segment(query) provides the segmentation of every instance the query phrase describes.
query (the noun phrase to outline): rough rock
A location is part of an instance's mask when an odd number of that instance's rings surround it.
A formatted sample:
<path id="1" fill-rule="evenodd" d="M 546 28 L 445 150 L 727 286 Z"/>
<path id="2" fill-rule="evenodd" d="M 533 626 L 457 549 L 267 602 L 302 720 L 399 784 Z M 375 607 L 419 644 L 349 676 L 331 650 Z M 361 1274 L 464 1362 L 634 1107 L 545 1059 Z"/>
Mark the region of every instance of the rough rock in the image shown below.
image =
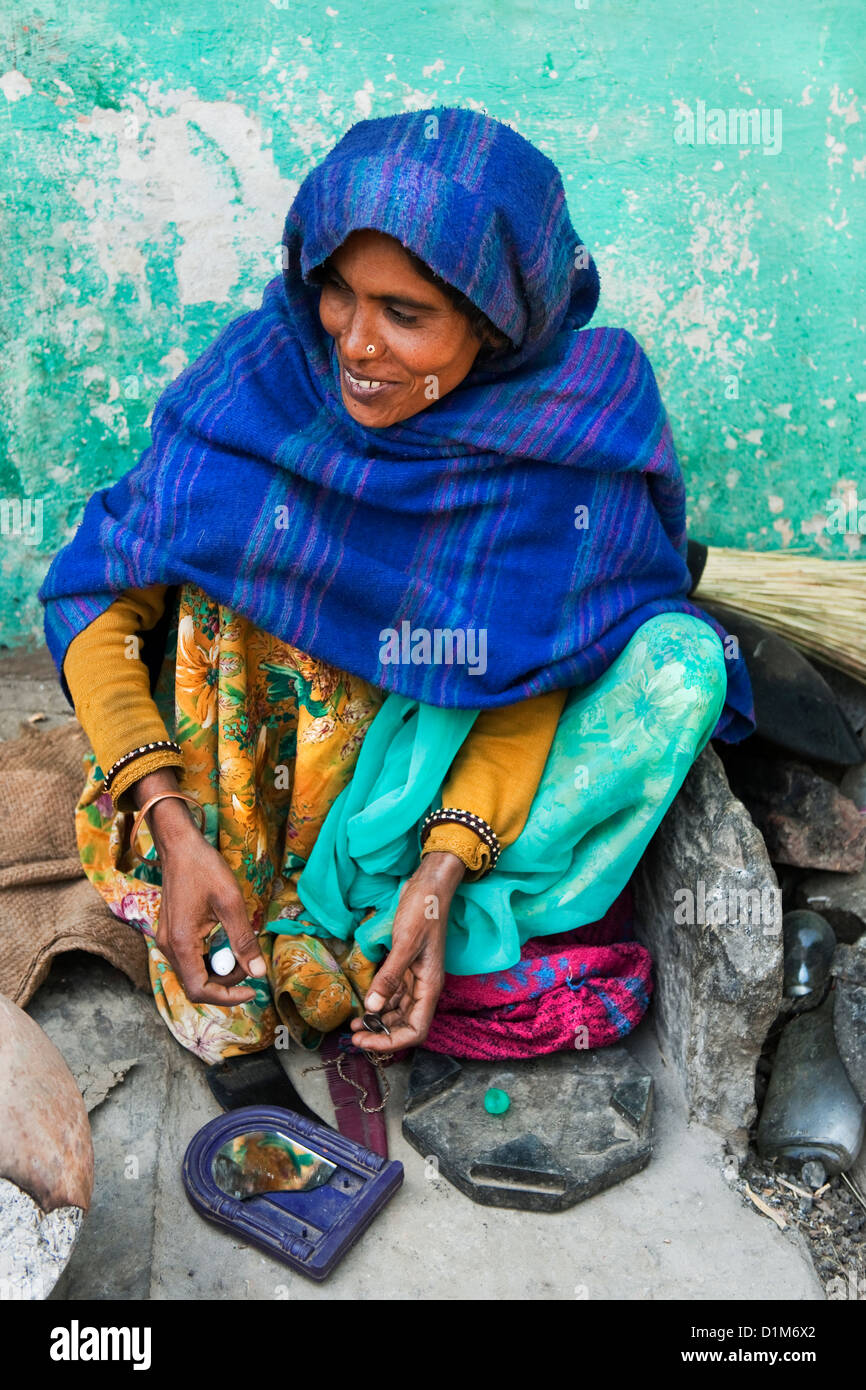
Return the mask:
<path id="1" fill-rule="evenodd" d="M 835 952 L 832 968 L 835 979 L 833 1021 L 837 1047 L 851 1082 L 861 1099 L 866 1104 L 866 937 L 856 945 L 840 945 Z"/>
<path id="2" fill-rule="evenodd" d="M 866 861 L 866 820 L 851 800 L 840 792 L 837 786 L 803 763 L 740 751 L 725 758 L 733 792 L 743 800 L 764 838 L 770 858 L 780 863 L 853 874 L 863 868 Z"/>
<path id="3" fill-rule="evenodd" d="M 654 1018 L 663 1051 L 679 1072 L 691 1115 L 724 1136 L 734 1150 L 745 1152 L 748 1128 L 755 1114 L 755 1068 L 767 1033 L 782 1000 L 782 912 L 780 891 L 761 836 L 744 807 L 732 794 L 719 757 L 709 744 L 697 759 L 640 862 L 633 879 L 638 936 L 647 944 L 655 964 Z"/>
<path id="4" fill-rule="evenodd" d="M 801 1180 L 815 1191 L 822 1187 L 827 1179 L 827 1173 L 822 1162 L 815 1160 L 811 1160 L 803 1164 L 800 1171 Z"/>
<path id="5" fill-rule="evenodd" d="M 808 876 L 797 885 L 794 896 L 797 905 L 818 912 L 828 920 L 840 942 L 853 945 L 866 931 L 866 868 L 854 874 L 822 873 Z"/>
<path id="6" fill-rule="evenodd" d="M 840 782 L 840 792 L 854 802 L 861 815 L 866 813 L 866 761 L 855 766 L 849 767 L 844 774 Z"/>
<path id="7" fill-rule="evenodd" d="M 107 1063 L 95 1061 L 80 1064 L 74 1068 L 74 1077 L 83 1097 L 88 1113 L 103 1102 L 114 1087 L 123 1081 L 128 1072 L 137 1064 L 137 1059 L 113 1060 Z"/>
<path id="8" fill-rule="evenodd" d="M 177 1207 L 186 1200 L 179 1177 L 184 1149 L 195 1130 L 220 1111 L 209 1090 L 201 1060 L 180 1046 L 164 1024 L 151 999 L 134 988 L 127 977 L 98 956 L 74 952 L 55 959 L 48 979 L 33 998 L 31 1013 L 62 1052 L 73 1075 L 116 1065 L 114 1059 L 139 1058 L 138 1063 L 89 1116 L 98 1174 L 93 1200 L 75 1250 L 51 1297 L 64 1300 L 143 1300 L 154 1296 L 192 1298 L 186 1264 L 178 1288 L 169 1295 L 150 1281 L 155 1241 L 170 1262 L 180 1265 L 194 1248 L 202 1265 L 213 1255 L 203 1238 L 197 1245 L 196 1226 L 186 1228 Z M 232 1269 L 224 1275 L 227 1294 L 234 1281 Z M 165 1145 L 171 1145 L 170 1156 L 160 1158 Z"/>
<path id="9" fill-rule="evenodd" d="M 93 1188 L 93 1150 L 87 1113 L 80 1092 L 62 1055 L 36 1022 L 4 996 L 0 995 L 0 1175 L 28 1193 L 46 1213 L 64 1205 L 88 1209 Z"/>
<path id="10" fill-rule="evenodd" d="M 69 1258 L 84 1218 L 84 1210 L 75 1206 L 59 1207 L 46 1214 L 30 1196 L 8 1180 L 0 1178 L 0 1300 L 44 1300 L 50 1293 Z"/>

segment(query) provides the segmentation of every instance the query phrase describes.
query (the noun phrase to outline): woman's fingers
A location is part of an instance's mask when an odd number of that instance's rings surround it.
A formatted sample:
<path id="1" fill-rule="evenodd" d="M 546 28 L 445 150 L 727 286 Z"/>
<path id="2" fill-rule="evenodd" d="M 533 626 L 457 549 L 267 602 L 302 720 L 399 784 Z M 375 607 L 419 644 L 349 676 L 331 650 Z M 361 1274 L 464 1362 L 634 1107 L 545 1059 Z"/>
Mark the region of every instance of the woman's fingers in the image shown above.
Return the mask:
<path id="1" fill-rule="evenodd" d="M 401 936 L 397 935 L 397 924 L 395 920 L 395 933 L 392 947 L 385 959 L 381 968 L 374 977 L 364 1001 L 365 1008 L 369 1011 L 380 1012 L 394 996 L 400 997 L 406 988 L 406 977 L 419 950 L 419 944 L 412 933 L 406 933 Z"/>
<path id="2" fill-rule="evenodd" d="M 391 948 L 372 982 L 364 1001 L 365 1009 L 379 1013 L 396 997 L 401 997 L 406 990 L 412 990 L 415 960 L 424 949 L 427 932 L 430 926 L 423 914 L 423 902 L 410 879 L 402 886 L 393 927 Z"/>
<path id="3" fill-rule="evenodd" d="M 260 950 L 257 938 L 250 925 L 242 895 L 235 885 L 235 893 L 213 907 L 228 937 L 235 959 L 242 971 L 241 979 L 250 976 L 261 978 L 267 974 L 267 964 Z"/>
<path id="4" fill-rule="evenodd" d="M 380 1016 L 385 1026 L 391 1031 L 398 1025 L 405 1023 L 406 1019 L 406 1010 L 401 1008 L 385 1010 Z M 353 1018 L 350 1024 L 350 1031 L 355 1032 L 366 1031 L 369 1037 L 377 1036 L 389 1036 L 367 1031 L 362 1018 Z"/>
<path id="5" fill-rule="evenodd" d="M 407 996 L 401 1009 L 387 1012 L 382 1016 L 391 1036 L 364 1031 L 362 1021 L 359 1029 L 353 1029 L 353 1042 L 363 1050 L 378 1053 L 386 1053 L 420 1045 L 426 1038 L 441 990 L 441 980 L 437 983 L 435 976 L 431 974 L 425 977 L 416 975 L 414 997 Z"/>
<path id="6" fill-rule="evenodd" d="M 388 999 L 386 1007 L 390 1010 L 399 1009 L 407 993 L 411 991 L 412 983 L 412 978 L 411 971 L 407 971 L 404 977 L 403 983 L 400 989 Z"/>
<path id="7" fill-rule="evenodd" d="M 387 1011 L 377 1010 L 384 1022 L 388 1024 L 389 1013 L 395 1017 L 405 1010 L 407 1000 L 411 997 L 411 992 L 414 978 L 411 969 L 406 969 L 399 989 L 388 998 L 385 1007 Z M 351 1020 L 350 1029 L 355 1032 L 364 1027 L 362 1018 L 358 1017 Z"/>
<path id="8" fill-rule="evenodd" d="M 447 907 L 454 890 L 450 877 L 444 881 L 447 895 L 445 914 L 431 920 L 425 911 L 430 896 L 425 890 L 433 884 L 440 888 L 441 868 L 423 865 L 403 886 L 394 920 L 391 949 L 373 980 L 364 1002 L 366 1010 L 381 1014 L 390 1034 L 371 1033 L 360 1024 L 352 1027 L 352 1040 L 359 1047 L 375 1053 L 382 1053 L 420 1044 L 426 1038 L 442 986 Z M 444 856 L 448 861 L 455 860 L 462 876 L 464 866 L 453 856 Z"/>
<path id="9" fill-rule="evenodd" d="M 249 986 L 229 985 L 208 974 L 202 952 L 203 944 L 201 937 L 184 934 L 180 938 L 171 940 L 171 962 L 179 975 L 188 999 L 193 1003 L 211 1003 L 224 1006 L 244 1003 L 256 997 L 254 991 Z"/>
<path id="10" fill-rule="evenodd" d="M 387 1008 L 379 1014 L 383 1023 L 389 1029 L 388 1033 L 377 1033 L 366 1030 L 362 1018 L 353 1019 L 350 1025 L 352 1033 L 360 1036 L 351 1039 L 357 1043 L 362 1037 L 365 1043 L 374 1041 L 373 1051 L 382 1052 L 393 1050 L 392 1039 L 396 1029 L 407 1027 L 407 1017 L 412 1004 L 412 989 L 414 985 L 414 975 L 409 970 L 406 975 L 406 983 L 399 993 L 391 997 Z"/>
<path id="11" fill-rule="evenodd" d="M 267 966 L 249 922 L 243 897 L 230 866 L 197 830 L 194 848 L 180 857 L 167 853 L 163 867 L 163 888 L 156 939 L 157 945 L 172 965 L 190 1001 L 227 1007 L 244 1004 L 255 998 L 255 990 L 241 982 L 250 976 L 261 977 L 267 974 Z M 236 963 L 229 975 L 221 976 L 209 972 L 206 956 L 206 941 L 213 928 L 219 921 L 225 930 Z"/>
<path id="12" fill-rule="evenodd" d="M 442 988 L 442 977 L 432 972 L 417 973 L 413 1001 L 409 1009 L 406 1021 L 408 1030 L 412 1035 L 412 1042 L 399 1044 L 403 1046 L 419 1045 L 426 1039 L 435 1011 Z"/>
<path id="13" fill-rule="evenodd" d="M 391 1028 L 390 1036 L 363 1032 L 353 1035 L 352 1040 L 359 1050 L 382 1054 L 390 1053 L 419 1045 L 423 1040 L 418 1031 L 405 1021 L 397 1021 L 395 1028 Z"/>
<path id="14" fill-rule="evenodd" d="M 389 1054 L 403 1046 L 412 1044 L 402 1044 L 395 1040 L 399 1032 L 405 1030 L 391 1030 L 391 1036 L 383 1034 L 374 1034 L 364 1031 L 353 1033 L 351 1042 L 361 1051 L 385 1054 Z"/>

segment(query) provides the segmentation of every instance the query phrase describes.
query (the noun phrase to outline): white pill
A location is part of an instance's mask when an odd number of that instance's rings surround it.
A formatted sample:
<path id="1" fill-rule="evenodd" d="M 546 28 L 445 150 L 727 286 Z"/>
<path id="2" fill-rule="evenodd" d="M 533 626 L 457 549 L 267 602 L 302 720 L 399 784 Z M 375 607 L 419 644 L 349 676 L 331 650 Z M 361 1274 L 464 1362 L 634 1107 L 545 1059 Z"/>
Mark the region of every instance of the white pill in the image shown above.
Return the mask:
<path id="1" fill-rule="evenodd" d="M 211 954 L 210 959 L 211 968 L 214 973 L 220 976 L 228 975 L 235 967 L 236 963 L 235 958 L 231 950 L 227 945 L 219 948 Z"/>

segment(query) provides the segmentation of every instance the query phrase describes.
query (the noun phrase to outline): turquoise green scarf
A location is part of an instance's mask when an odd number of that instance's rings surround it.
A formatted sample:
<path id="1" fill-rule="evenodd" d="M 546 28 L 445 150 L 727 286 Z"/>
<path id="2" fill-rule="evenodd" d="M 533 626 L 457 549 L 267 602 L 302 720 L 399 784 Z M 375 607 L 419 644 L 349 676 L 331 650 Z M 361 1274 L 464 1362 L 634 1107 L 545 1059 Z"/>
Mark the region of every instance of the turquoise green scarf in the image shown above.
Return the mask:
<path id="1" fill-rule="evenodd" d="M 715 632 L 695 616 L 664 613 L 641 626 L 605 673 L 592 684 L 570 691 L 524 830 L 501 854 L 495 872 L 478 882 L 459 886 L 449 916 L 445 969 L 455 975 L 482 974 L 515 966 L 524 941 L 573 929 L 600 919 L 624 888 L 697 755 L 707 743 L 725 701 L 726 679 L 723 648 Z M 441 804 L 438 792 L 479 711 L 439 709 L 393 693 L 386 698 L 363 743 L 352 780 L 332 806 L 297 886 L 307 914 L 297 919 L 278 919 L 268 924 L 269 931 L 354 938 L 368 958 L 376 960 L 390 948 L 393 922 L 401 887 L 419 865 L 418 823 L 431 807 Z"/>

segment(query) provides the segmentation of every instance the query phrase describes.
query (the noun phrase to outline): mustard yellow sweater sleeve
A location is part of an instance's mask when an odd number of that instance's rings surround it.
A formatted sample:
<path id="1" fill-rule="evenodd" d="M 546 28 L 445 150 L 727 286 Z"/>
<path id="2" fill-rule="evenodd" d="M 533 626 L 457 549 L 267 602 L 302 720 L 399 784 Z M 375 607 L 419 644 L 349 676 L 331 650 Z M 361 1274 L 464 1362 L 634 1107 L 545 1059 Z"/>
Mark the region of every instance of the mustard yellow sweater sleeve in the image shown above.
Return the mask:
<path id="1" fill-rule="evenodd" d="M 517 839 L 525 823 L 547 759 L 567 692 L 560 690 L 513 704 L 481 712 L 454 760 L 442 792 L 442 804 L 474 812 L 490 824 L 504 847 Z M 447 825 L 435 826 L 426 840 L 422 854 L 445 850 L 458 856 L 467 866 L 467 881 L 479 875 L 489 864 L 490 853 L 485 844 L 466 826 Z"/>
<path id="2" fill-rule="evenodd" d="M 77 716 L 95 754 L 98 766 L 105 772 L 120 756 L 145 743 L 170 737 L 150 693 L 150 672 L 141 655 L 142 639 L 140 634 L 153 628 L 163 613 L 167 586 L 159 584 L 143 589 L 128 589 L 71 641 L 62 667 Z M 183 766 L 183 758 L 169 749 L 140 756 L 123 768 L 112 783 L 111 794 L 117 810 L 134 810 L 131 797 L 125 794 L 135 781 L 162 766 Z"/>

